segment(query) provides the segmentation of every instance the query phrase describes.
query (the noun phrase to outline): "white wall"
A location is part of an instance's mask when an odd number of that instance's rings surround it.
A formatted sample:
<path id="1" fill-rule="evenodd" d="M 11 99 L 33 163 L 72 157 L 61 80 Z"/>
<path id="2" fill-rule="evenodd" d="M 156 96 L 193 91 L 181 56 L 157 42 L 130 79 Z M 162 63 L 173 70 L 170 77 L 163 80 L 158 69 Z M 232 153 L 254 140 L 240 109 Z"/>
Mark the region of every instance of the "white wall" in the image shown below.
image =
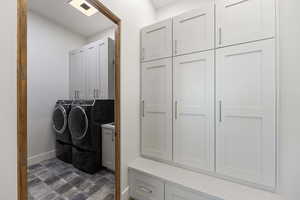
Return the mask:
<path id="1" fill-rule="evenodd" d="M 139 89 L 140 71 L 139 57 L 140 37 L 139 33 L 141 28 L 154 22 L 155 12 L 150 0 L 101 0 L 101 2 L 114 12 L 118 17 L 122 19 L 121 42 L 121 152 L 122 169 L 121 173 L 122 191 L 124 191 L 128 185 L 127 172 L 128 171 L 127 167 L 128 163 L 134 160 L 139 154 L 139 135 L 140 131 L 139 120 L 139 97 L 140 93 Z"/>
<path id="2" fill-rule="evenodd" d="M 32 12 L 29 12 L 28 17 L 28 151 L 28 155 L 32 159 L 29 161 L 34 161 L 46 153 L 55 150 L 55 136 L 51 125 L 52 113 L 55 103 L 58 99 L 69 99 L 69 51 L 80 47 L 86 43 L 85 38 L 73 33 L 54 23 Z"/>
<path id="3" fill-rule="evenodd" d="M 16 31 L 17 23 L 17 17 L 16 12 L 17 8 L 16 1 L 10 1 L 5 3 L 5 9 L 1 10 L 0 15 L 0 23 L 2 27 L 0 33 L 0 89 L 1 93 L 0 104 L 1 105 L 0 118 L 1 131 L 0 136 L 0 159 L 1 163 L 0 168 L 0 199 L 6 199 L 17 200 L 17 166 L 17 132 L 16 99 L 16 78 L 17 74 L 16 59 L 16 43 L 17 35 Z"/>
<path id="4" fill-rule="evenodd" d="M 214 0 L 180 0 L 182 1 L 177 1 L 174 3 L 160 8 L 156 10 L 156 19 L 158 20 L 162 20 L 178 15 L 182 13 L 190 10 L 199 8 L 203 3 L 211 2 Z"/>
<path id="5" fill-rule="evenodd" d="M 98 33 L 94 35 L 87 38 L 87 41 L 88 43 L 103 39 L 108 37 L 114 40 L 115 38 L 115 27 L 111 27 L 113 28 L 110 28 L 101 32 Z"/>
<path id="6" fill-rule="evenodd" d="M 283 1 L 279 0 L 280 36 L 280 116 L 279 114 L 280 126 L 279 130 L 280 136 L 279 144 L 280 162 L 279 168 L 280 172 L 280 190 L 284 193 L 288 200 L 299 200 L 300 196 L 300 127 L 299 123 L 300 117 L 300 59 L 300 26 L 299 22 L 300 16 L 300 0 L 285 0 Z"/>

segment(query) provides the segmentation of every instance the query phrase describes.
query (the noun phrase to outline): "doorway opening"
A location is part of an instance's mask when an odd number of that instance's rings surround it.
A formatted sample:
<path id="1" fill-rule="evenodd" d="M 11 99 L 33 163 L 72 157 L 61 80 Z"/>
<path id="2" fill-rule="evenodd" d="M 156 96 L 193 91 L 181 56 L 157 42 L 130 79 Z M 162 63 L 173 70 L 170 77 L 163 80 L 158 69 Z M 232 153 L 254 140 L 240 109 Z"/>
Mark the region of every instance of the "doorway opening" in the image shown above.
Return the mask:
<path id="1" fill-rule="evenodd" d="M 43 0 L 18 0 L 18 35 L 17 78 L 18 125 L 17 129 L 18 149 L 18 200 L 47 198 L 51 199 L 86 199 L 91 198 L 100 199 L 120 199 L 120 46 L 121 20 L 112 12 L 97 0 Z M 105 192 L 102 186 L 106 184 L 111 185 L 110 190 Z"/>

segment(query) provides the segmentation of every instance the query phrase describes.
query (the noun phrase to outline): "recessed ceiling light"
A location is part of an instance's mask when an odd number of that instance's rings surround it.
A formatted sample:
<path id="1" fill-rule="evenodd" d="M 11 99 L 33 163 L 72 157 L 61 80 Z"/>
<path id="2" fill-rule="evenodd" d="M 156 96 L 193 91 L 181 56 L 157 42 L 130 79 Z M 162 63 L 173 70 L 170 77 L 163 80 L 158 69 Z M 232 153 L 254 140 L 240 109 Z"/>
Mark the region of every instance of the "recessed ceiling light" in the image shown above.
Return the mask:
<path id="1" fill-rule="evenodd" d="M 98 11 L 98 10 L 85 0 L 72 0 L 68 3 L 72 6 L 77 9 L 81 12 L 87 16 L 91 16 L 97 13 Z"/>

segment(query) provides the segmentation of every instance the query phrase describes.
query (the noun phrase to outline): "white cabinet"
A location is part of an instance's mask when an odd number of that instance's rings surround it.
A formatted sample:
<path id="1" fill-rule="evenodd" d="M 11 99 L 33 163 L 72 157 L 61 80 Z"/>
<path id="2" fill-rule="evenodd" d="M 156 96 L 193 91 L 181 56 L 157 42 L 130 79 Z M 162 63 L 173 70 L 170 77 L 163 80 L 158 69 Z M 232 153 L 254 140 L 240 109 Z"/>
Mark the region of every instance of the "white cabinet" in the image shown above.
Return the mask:
<path id="1" fill-rule="evenodd" d="M 97 46 L 93 45 L 88 45 L 90 46 L 85 47 L 85 51 L 86 69 L 86 87 L 87 99 L 99 98 L 99 94 L 100 90 L 99 85 L 100 87 L 99 78 L 99 70 L 98 51 L 99 53 Z"/>
<path id="2" fill-rule="evenodd" d="M 167 183 L 166 185 L 165 183 L 165 200 L 222 200 L 219 198 L 215 197 L 202 193 L 197 192 L 174 184 Z"/>
<path id="3" fill-rule="evenodd" d="M 217 50 L 216 64 L 217 99 L 217 107 L 216 117 L 217 119 L 216 130 L 217 166 L 216 164 L 217 173 L 230 177 L 269 187 L 275 187 L 275 159 L 276 144 L 275 125 L 275 54 L 274 40 L 264 40 L 266 41 L 257 42 L 225 48 Z"/>
<path id="4" fill-rule="evenodd" d="M 212 49 L 214 48 L 214 6 L 212 2 L 207 4 L 203 4 L 202 8 L 188 12 L 176 17 L 174 17 L 173 22 L 173 35 L 174 39 L 173 50 L 173 55 L 179 55 L 197 52 Z"/>
<path id="5" fill-rule="evenodd" d="M 163 21 L 154 25 L 149 26 L 143 29 L 142 28 L 141 35 L 141 59 L 143 62 L 157 59 L 171 57 L 172 55 L 172 19 L 168 19 L 168 20 Z"/>
<path id="6" fill-rule="evenodd" d="M 263 39 L 270 38 L 275 36 L 275 0 L 216 0 L 216 23 L 217 47 L 230 45 L 248 42 Z"/>
<path id="7" fill-rule="evenodd" d="M 163 160 L 172 160 L 172 59 L 170 58 L 152 62 L 143 63 L 141 71 L 142 71 L 141 77 L 142 82 L 141 101 L 141 116 L 142 114 L 141 123 L 141 139 L 142 155 Z"/>
<path id="8" fill-rule="evenodd" d="M 84 52 L 81 48 L 80 50 L 75 50 L 69 53 L 70 63 L 70 69 L 69 73 L 70 75 L 69 79 L 70 83 L 69 85 L 70 89 L 70 98 L 73 99 L 84 99 L 86 96 L 86 90 L 85 85 L 86 77 L 85 65 Z"/>
<path id="9" fill-rule="evenodd" d="M 102 125 L 102 165 L 108 169 L 115 171 L 115 128 L 113 125 L 109 124 L 104 124 L 106 125 Z"/>
<path id="10" fill-rule="evenodd" d="M 75 50 L 70 53 L 70 98 L 83 99 L 114 99 L 115 95 L 115 78 L 114 55 L 114 41 L 109 38 L 97 41 L 89 44 L 83 47 L 79 50 Z"/>
<path id="11" fill-rule="evenodd" d="M 184 165 L 191 168 L 212 171 L 214 168 L 214 51 L 208 51 L 206 52 L 198 53 L 182 56 L 174 57 L 173 74 L 174 72 L 173 81 L 174 108 L 173 137 L 173 154 L 174 162 Z"/>
<path id="12" fill-rule="evenodd" d="M 114 45 L 115 45 L 114 41 L 112 39 L 108 38 L 108 39 L 102 41 L 98 41 L 97 44 L 99 51 L 99 68 L 99 72 L 98 72 L 100 88 L 99 97 L 101 99 L 114 99 L 115 97 L 115 62 L 114 64 L 115 56 L 115 49 Z"/>

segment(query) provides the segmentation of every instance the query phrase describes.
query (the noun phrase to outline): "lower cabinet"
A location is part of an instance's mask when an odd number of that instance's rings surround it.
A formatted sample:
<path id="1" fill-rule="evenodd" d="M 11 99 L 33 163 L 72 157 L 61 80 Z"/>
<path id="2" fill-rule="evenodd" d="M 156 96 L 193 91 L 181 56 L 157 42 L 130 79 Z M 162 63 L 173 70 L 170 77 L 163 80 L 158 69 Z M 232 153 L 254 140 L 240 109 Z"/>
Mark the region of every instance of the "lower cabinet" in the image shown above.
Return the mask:
<path id="1" fill-rule="evenodd" d="M 189 189 L 182 187 L 178 185 L 172 184 L 167 183 L 165 186 L 165 200 L 221 200 L 218 198 L 209 196 L 209 195 L 193 191 Z"/>
<path id="2" fill-rule="evenodd" d="M 102 125 L 102 165 L 108 169 L 115 171 L 115 132 L 114 127 L 113 127 L 110 125 Z"/>
<path id="3" fill-rule="evenodd" d="M 129 177 L 130 193 L 130 197 L 136 200 L 164 200 L 164 182 L 160 180 L 144 174 L 133 170 L 129 170 Z"/>
<path id="4" fill-rule="evenodd" d="M 130 169 L 129 172 L 130 197 L 136 200 L 222 200 L 222 199 L 206 194 L 186 188 L 182 186 L 175 184 L 170 183 L 154 177 L 132 169 Z"/>

